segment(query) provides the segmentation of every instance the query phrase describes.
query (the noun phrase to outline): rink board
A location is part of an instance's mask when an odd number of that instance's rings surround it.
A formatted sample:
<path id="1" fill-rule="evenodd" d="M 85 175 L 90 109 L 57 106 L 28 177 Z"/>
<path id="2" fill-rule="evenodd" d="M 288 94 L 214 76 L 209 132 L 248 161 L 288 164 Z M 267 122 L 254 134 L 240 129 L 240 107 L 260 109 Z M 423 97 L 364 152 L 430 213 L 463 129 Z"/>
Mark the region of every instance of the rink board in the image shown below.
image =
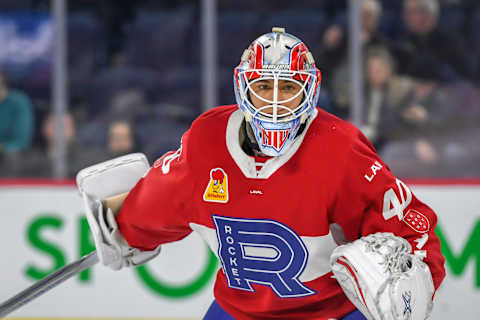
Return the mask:
<path id="1" fill-rule="evenodd" d="M 114 272 L 100 266 L 94 266 L 89 272 L 73 278 L 12 314 L 11 318 L 59 319 L 115 319 L 124 318 L 147 319 L 200 319 L 213 299 L 212 292 L 214 272 L 219 266 L 212 266 L 212 255 L 196 233 L 181 241 L 165 246 L 160 257 L 148 264 L 142 271 L 129 269 Z M 0 202 L 1 218 L 0 229 L 2 257 L 0 261 L 0 301 L 4 301 L 30 285 L 55 268 L 75 260 L 92 249 L 92 242 L 83 216 L 81 200 L 75 187 L 69 182 L 53 185 L 47 181 L 37 182 L 0 181 Z M 464 183 L 453 181 L 437 183 L 418 181 L 410 185 L 419 198 L 425 201 L 437 212 L 443 240 L 449 256 L 446 263 L 447 277 L 437 294 L 435 306 L 431 319 L 439 320 L 457 318 L 472 319 L 480 314 L 480 181 Z"/>

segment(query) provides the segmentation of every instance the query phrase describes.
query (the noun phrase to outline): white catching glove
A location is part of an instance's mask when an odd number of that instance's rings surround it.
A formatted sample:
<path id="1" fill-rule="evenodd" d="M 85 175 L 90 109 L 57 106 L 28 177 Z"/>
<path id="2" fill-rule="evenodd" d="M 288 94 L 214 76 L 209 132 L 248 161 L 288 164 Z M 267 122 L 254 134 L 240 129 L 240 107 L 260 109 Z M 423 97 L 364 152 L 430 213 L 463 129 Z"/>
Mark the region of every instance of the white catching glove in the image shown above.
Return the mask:
<path id="1" fill-rule="evenodd" d="M 337 247 L 333 252 L 330 261 L 334 276 L 351 302 L 357 307 L 368 320 L 424 320 L 428 318 L 433 305 L 432 299 L 434 291 L 434 286 L 429 268 L 420 258 L 410 253 L 411 247 L 408 241 L 391 233 L 374 233 L 348 244 Z"/>
<path id="2" fill-rule="evenodd" d="M 135 248 L 130 247 L 120 233 L 115 218 L 114 214 L 110 208 L 105 209 L 102 202 L 104 199 L 130 191 L 135 185 L 148 171 L 150 167 L 147 159 L 144 154 L 139 153 L 135 153 L 110 160 L 81 170 L 77 175 L 76 180 L 85 205 L 86 215 L 95 243 L 100 262 L 105 265 L 115 270 L 118 270 L 125 266 L 132 266 L 141 264 L 146 262 L 157 256 L 160 251 L 160 246 L 152 251 L 141 251 Z"/>

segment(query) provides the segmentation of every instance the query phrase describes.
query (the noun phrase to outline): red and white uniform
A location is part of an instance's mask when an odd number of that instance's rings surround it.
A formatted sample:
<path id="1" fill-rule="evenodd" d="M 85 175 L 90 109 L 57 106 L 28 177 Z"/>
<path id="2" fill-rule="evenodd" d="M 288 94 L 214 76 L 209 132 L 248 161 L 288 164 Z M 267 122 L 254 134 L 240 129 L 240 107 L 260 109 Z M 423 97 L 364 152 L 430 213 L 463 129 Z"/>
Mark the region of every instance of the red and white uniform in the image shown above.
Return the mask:
<path id="1" fill-rule="evenodd" d="M 291 147 L 284 155 L 267 160 L 258 172 L 254 158 L 244 153 L 239 143 L 239 135 L 243 114 L 235 105 L 215 108 L 200 116 L 182 138 L 181 148 L 158 159 L 149 172 L 130 193 L 117 217 L 121 232 L 131 246 L 145 250 L 152 250 L 160 244 L 182 239 L 192 231 L 197 231 L 223 263 L 217 275 L 214 292 L 218 303 L 236 319 L 320 319 L 339 318 L 355 310 L 332 275 L 329 264 L 330 253 L 338 245 L 375 232 L 391 232 L 408 240 L 418 254 L 422 254 L 431 271 L 435 287 L 439 286 L 445 274 L 439 240 L 434 232 L 437 219 L 435 213 L 426 205 L 418 200 L 403 183 L 395 178 L 367 140 L 356 128 L 324 111 L 317 109 Z"/>

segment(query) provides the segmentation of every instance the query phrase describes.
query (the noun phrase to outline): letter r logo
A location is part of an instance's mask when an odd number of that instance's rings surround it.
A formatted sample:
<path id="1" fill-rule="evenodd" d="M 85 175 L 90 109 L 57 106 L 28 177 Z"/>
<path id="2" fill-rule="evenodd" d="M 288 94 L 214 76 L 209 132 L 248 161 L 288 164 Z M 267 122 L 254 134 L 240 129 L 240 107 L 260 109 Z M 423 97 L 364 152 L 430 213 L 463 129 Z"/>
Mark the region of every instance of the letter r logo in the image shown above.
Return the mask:
<path id="1" fill-rule="evenodd" d="M 219 242 L 218 254 L 221 260 L 223 270 L 227 278 L 229 287 L 242 290 L 254 291 L 250 283 L 255 283 L 268 286 L 280 297 L 300 297 L 316 293 L 298 280 L 304 269 L 308 258 L 308 252 L 301 238 L 292 230 L 286 226 L 274 220 L 250 219 L 231 218 L 212 215 L 216 228 L 217 237 Z"/>

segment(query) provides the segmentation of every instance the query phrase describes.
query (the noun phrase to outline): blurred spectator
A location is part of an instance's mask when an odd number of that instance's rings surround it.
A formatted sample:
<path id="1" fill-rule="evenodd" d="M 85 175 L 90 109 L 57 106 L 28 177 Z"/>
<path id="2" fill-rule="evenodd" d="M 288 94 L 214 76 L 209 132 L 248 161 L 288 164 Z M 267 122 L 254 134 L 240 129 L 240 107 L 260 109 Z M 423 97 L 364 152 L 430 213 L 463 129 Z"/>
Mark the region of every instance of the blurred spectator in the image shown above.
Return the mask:
<path id="1" fill-rule="evenodd" d="M 323 85 L 329 90 L 333 89 L 328 81 L 333 75 L 337 68 L 346 63 L 348 56 L 348 42 L 346 26 L 341 23 L 335 23 L 326 30 L 320 45 L 313 50 L 318 65 L 325 77 L 326 81 Z M 382 46 L 389 47 L 389 42 L 378 30 L 379 23 L 382 12 L 382 8 L 380 2 L 376 0 L 364 0 L 362 10 L 362 41 L 365 50 L 372 46 Z"/>
<path id="2" fill-rule="evenodd" d="M 395 139 L 402 138 L 406 136 L 410 137 L 414 136 L 423 137 L 436 134 L 438 130 L 443 131 L 448 123 L 450 110 L 447 98 L 439 85 L 439 75 L 440 71 L 437 62 L 428 56 L 419 56 L 411 62 L 409 72 L 413 77 L 413 88 L 404 104 L 400 107 L 392 109 L 393 113 L 388 124 L 389 132 L 389 137 Z"/>
<path id="3" fill-rule="evenodd" d="M 136 139 L 135 130 L 132 124 L 127 120 L 115 120 L 110 123 L 108 130 L 108 139 L 107 143 L 108 155 L 111 159 L 112 158 L 127 154 L 135 152 L 139 152 L 141 148 L 140 148 L 138 143 L 138 139 Z"/>
<path id="4" fill-rule="evenodd" d="M 30 147 L 32 138 L 34 123 L 34 116 L 30 99 L 22 92 L 18 90 L 8 88 L 5 75 L 4 73 L 0 71 L 0 176 L 12 176 L 18 169 L 18 159 L 21 155 L 20 152 Z"/>
<path id="5" fill-rule="evenodd" d="M 54 173 L 54 159 L 56 150 L 55 137 L 55 115 L 49 114 L 45 119 L 42 125 L 42 133 L 45 144 L 43 147 L 39 146 L 28 151 L 21 161 L 21 171 L 17 173 L 22 176 L 35 177 L 52 177 Z M 68 112 L 64 115 L 63 122 L 66 143 L 67 177 L 73 178 L 79 170 L 89 165 L 105 160 L 107 157 L 104 151 L 96 148 L 82 146 L 76 143 L 75 139 L 76 135 L 76 127 L 72 114 Z"/>
<path id="6" fill-rule="evenodd" d="M 420 56 L 411 63 L 409 72 L 413 77 L 413 88 L 405 104 L 398 108 L 391 110 L 390 114 L 384 119 L 388 134 L 389 144 L 381 154 L 396 174 L 400 176 L 440 176 L 444 173 L 452 173 L 452 163 L 448 162 L 449 158 L 446 156 L 450 143 L 449 135 L 454 131 L 450 123 L 450 116 L 451 110 L 446 96 L 438 81 L 440 69 L 436 67 L 435 60 L 431 60 L 428 56 Z"/>
<path id="7" fill-rule="evenodd" d="M 367 52 L 365 66 L 365 101 L 363 118 L 365 123 L 359 128 L 379 151 L 386 141 L 384 124 L 385 120 L 385 115 L 394 110 L 398 109 L 405 103 L 412 91 L 413 86 L 412 81 L 408 78 L 398 76 L 395 72 L 395 62 L 392 56 L 386 48 L 382 47 L 371 47 Z M 348 75 L 345 68 L 344 72 L 339 72 L 339 79 L 335 79 L 335 102 L 342 114 L 348 114 L 352 105 L 350 93 L 350 84 L 347 80 Z"/>
<path id="8" fill-rule="evenodd" d="M 5 76 L 1 71 L 0 73 L 0 152 L 5 153 L 14 152 L 27 149 L 31 143 L 33 128 L 33 115 L 32 106 L 30 100 L 23 92 L 8 88 Z"/>
<path id="9" fill-rule="evenodd" d="M 473 78 L 475 70 L 475 65 L 474 58 L 469 55 L 461 36 L 460 37 L 457 30 L 443 30 L 438 27 L 438 21 L 440 13 L 440 9 L 437 0 L 404 0 L 403 17 L 407 31 L 403 38 L 399 39 L 395 48 L 400 73 L 408 73 L 412 69 L 411 62 L 419 54 L 428 56 L 441 62 L 439 66 L 441 71 L 440 80 L 451 81 L 462 77 L 469 79 Z"/>

